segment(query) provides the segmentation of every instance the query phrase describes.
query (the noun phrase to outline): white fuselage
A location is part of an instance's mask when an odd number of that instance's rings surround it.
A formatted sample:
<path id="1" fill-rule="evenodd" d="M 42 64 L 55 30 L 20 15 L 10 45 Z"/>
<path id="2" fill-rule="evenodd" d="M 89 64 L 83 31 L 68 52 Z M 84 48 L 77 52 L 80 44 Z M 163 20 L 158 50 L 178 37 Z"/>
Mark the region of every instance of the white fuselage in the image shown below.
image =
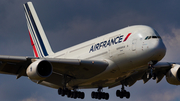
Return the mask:
<path id="1" fill-rule="evenodd" d="M 47 57 L 56 58 L 66 58 L 75 59 L 96 60 L 101 60 L 105 61 L 109 63 L 109 65 L 104 72 L 93 77 L 88 79 L 74 79 L 69 82 L 67 86 L 69 85 L 70 86 L 77 85 L 81 88 L 91 88 L 99 86 L 105 87 L 111 85 L 116 82 L 117 79 L 123 79 L 140 69 L 144 69 L 147 68 L 148 62 L 151 61 L 159 61 L 164 57 L 166 50 L 166 49 L 162 41 L 162 40 L 156 31 L 150 27 L 142 25 L 137 25 L 133 26 L 130 26 L 108 34 L 102 36 L 91 40 L 80 44 L 63 50 L 58 52 L 53 55 Z M 100 82 L 99 84 L 98 86 L 98 82 Z"/>

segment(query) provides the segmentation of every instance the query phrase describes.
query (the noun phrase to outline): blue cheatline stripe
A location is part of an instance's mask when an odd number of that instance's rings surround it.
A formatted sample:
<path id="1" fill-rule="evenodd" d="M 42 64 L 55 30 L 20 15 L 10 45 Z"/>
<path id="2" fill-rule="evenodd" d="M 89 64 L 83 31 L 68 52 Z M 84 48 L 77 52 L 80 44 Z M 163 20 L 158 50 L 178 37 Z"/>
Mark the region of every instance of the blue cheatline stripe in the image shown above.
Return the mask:
<path id="1" fill-rule="evenodd" d="M 25 13 L 27 21 L 27 25 L 30 32 L 31 34 L 32 32 L 32 35 L 35 45 L 36 43 L 35 47 L 37 47 L 38 53 L 39 56 L 42 57 L 43 57 L 43 55 L 40 50 L 40 46 L 38 45 L 36 37 L 34 36 L 35 34 L 32 29 L 33 29 L 31 25 L 30 21 L 28 17 L 28 13 L 25 8 Z M 34 39 L 35 37 L 35 41 Z"/>
<path id="2" fill-rule="evenodd" d="M 31 16 L 29 16 L 35 31 L 38 39 L 41 47 L 45 57 L 46 56 L 49 54 L 47 52 L 44 44 L 41 37 L 36 25 L 33 17 Z M 27 9 L 27 11 L 31 13 L 29 7 L 27 3 L 25 5 Z"/>

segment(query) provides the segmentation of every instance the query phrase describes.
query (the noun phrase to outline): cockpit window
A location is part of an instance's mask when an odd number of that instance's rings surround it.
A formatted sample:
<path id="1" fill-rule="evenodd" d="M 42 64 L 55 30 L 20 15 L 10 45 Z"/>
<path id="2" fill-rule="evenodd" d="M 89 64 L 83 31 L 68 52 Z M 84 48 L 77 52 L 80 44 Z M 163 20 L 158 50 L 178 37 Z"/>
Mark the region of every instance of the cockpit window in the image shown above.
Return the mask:
<path id="1" fill-rule="evenodd" d="M 148 36 L 144 39 L 147 40 L 148 40 L 152 38 L 153 39 L 158 39 L 156 38 L 161 39 L 161 37 L 159 36 Z"/>
<path id="2" fill-rule="evenodd" d="M 157 38 L 157 36 L 152 36 L 152 38 Z"/>
<path id="3" fill-rule="evenodd" d="M 146 41 L 148 39 L 148 35 L 145 39 Z"/>

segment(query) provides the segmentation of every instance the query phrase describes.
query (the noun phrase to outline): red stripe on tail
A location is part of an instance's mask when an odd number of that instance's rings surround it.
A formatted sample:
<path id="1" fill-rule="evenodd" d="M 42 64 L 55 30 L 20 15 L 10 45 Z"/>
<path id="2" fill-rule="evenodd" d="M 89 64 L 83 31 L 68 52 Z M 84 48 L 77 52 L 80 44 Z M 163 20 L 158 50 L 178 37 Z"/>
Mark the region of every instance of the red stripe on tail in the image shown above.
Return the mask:
<path id="1" fill-rule="evenodd" d="M 33 48 L 34 53 L 36 57 L 39 57 L 35 46 L 30 33 L 29 31 L 30 41 L 31 39 L 31 44 Z"/>

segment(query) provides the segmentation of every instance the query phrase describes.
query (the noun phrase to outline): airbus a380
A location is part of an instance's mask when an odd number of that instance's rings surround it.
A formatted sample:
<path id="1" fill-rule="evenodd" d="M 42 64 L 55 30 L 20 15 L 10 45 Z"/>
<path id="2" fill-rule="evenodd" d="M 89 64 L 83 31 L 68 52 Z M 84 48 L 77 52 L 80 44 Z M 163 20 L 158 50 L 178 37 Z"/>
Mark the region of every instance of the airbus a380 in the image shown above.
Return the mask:
<path id="1" fill-rule="evenodd" d="M 165 76 L 168 83 L 175 85 L 180 85 L 180 65 L 178 64 L 166 62 L 158 62 L 165 56 L 166 48 L 161 38 L 157 32 L 152 28 L 148 26 L 142 25 L 136 25 L 127 27 L 102 36 L 80 44 L 74 46 L 55 53 L 53 52 L 45 34 L 35 10 L 31 2 L 24 3 L 25 16 L 27 20 L 27 25 L 32 47 L 33 47 L 34 57 L 12 56 L 8 56 L 0 55 L 0 73 L 7 74 L 17 75 L 17 79 L 23 76 L 27 77 L 35 83 L 39 84 L 53 88 L 58 89 L 58 94 L 62 96 L 66 96 L 69 98 L 79 98 L 84 99 L 85 95 L 84 92 L 79 91 L 80 89 L 95 88 L 98 90 L 91 93 L 91 97 L 95 99 L 109 99 L 109 94 L 101 90 L 105 87 L 112 88 L 117 86 L 122 85 L 121 89 L 116 91 L 116 96 L 121 98 L 125 97 L 130 99 L 130 92 L 125 90 L 125 86 L 131 86 L 138 80 L 143 80 L 145 83 L 152 78 L 158 83 Z"/>

